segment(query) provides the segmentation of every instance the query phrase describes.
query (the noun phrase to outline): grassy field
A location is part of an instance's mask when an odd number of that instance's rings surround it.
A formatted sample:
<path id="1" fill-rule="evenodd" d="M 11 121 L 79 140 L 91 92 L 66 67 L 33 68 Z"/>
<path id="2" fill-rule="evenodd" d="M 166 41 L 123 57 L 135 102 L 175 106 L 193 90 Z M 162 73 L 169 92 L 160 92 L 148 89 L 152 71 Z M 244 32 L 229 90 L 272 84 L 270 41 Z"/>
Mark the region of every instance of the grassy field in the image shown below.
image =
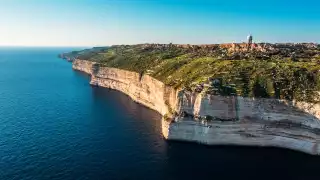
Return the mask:
<path id="1" fill-rule="evenodd" d="M 294 99 L 306 101 L 319 101 L 317 92 L 320 91 L 320 59 L 318 55 L 311 58 L 305 58 L 295 59 L 288 57 L 276 55 L 264 60 L 249 57 L 245 59 L 228 59 L 219 57 L 220 52 L 208 53 L 201 51 L 192 51 L 174 46 L 165 48 L 146 48 L 140 45 L 134 45 L 132 46 L 124 45 L 122 46 L 114 46 L 107 48 L 97 48 L 93 50 L 86 50 L 79 52 L 72 52 L 78 58 L 98 62 L 101 66 L 114 67 L 134 71 L 144 74 L 148 74 L 160 80 L 166 84 L 178 88 L 185 88 L 195 90 L 199 84 L 204 84 L 210 86 L 204 86 L 204 92 L 209 93 L 218 93 L 224 95 L 237 94 L 243 96 L 287 99 L 291 100 Z M 218 79 L 220 84 L 213 84 L 211 79 Z"/>

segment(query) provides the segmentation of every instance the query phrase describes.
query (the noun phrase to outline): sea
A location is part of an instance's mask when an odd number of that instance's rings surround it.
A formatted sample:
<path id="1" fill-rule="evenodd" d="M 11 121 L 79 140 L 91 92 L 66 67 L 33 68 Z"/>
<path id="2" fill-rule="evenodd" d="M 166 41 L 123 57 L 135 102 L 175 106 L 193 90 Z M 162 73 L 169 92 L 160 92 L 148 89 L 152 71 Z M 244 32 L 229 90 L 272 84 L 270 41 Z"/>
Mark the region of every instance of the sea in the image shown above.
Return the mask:
<path id="1" fill-rule="evenodd" d="M 98 87 L 90 87 L 89 82 L 90 77 L 84 73 L 72 70 L 72 64 L 64 60 L 58 58 L 58 54 L 75 50 L 80 48 L 0 47 L 0 180 L 90 180 L 137 179 L 141 180 L 210 179 L 302 179 L 320 179 L 320 157 L 289 150 L 276 148 L 241 147 L 231 146 L 207 146 L 194 143 L 178 142 L 168 142 L 161 136 L 161 116 L 156 112 L 136 103 L 126 95 L 116 91 Z"/>

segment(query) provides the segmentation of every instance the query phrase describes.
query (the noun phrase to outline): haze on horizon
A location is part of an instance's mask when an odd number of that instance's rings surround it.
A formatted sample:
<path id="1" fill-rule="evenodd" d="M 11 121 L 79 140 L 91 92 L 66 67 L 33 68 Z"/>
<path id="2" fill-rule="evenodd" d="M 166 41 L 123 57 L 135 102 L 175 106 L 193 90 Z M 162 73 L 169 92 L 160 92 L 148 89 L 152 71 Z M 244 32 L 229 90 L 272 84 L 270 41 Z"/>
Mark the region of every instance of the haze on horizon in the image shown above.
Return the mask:
<path id="1" fill-rule="evenodd" d="M 253 34 L 255 42 L 320 42 L 320 2 L 316 0 L 307 0 L 303 1 L 293 0 L 276 0 L 262 1 L 250 0 L 246 1 L 230 0 L 226 2 L 218 0 L 117 0 L 11 0 L 0 0 L 0 46 L 100 46 L 116 44 L 127 44 L 150 43 L 205 44 L 239 42 L 243 42 L 249 33 Z"/>

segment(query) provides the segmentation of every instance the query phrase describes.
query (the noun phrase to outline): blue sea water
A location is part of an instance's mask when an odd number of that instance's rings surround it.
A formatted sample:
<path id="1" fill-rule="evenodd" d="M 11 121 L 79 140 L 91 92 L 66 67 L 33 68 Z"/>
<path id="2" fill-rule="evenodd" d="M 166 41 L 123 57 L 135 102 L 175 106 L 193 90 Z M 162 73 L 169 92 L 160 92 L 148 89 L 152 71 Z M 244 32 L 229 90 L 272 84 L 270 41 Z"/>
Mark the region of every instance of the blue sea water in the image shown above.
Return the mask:
<path id="1" fill-rule="evenodd" d="M 44 180 L 49 179 L 78 180 L 87 179 L 91 180 L 110 179 L 250 179 L 278 179 L 320 179 L 317 173 L 320 163 L 320 157 L 282 149 L 267 148 L 230 147 L 216 146 L 212 147 L 196 144 L 177 142 L 168 142 L 163 139 L 161 133 L 161 123 L 159 114 L 134 102 L 127 96 L 118 92 L 102 88 L 94 88 L 89 85 L 89 77 L 83 73 L 72 70 L 70 63 L 57 58 L 58 53 L 74 50 L 74 48 L 0 48 L 0 180 Z"/>

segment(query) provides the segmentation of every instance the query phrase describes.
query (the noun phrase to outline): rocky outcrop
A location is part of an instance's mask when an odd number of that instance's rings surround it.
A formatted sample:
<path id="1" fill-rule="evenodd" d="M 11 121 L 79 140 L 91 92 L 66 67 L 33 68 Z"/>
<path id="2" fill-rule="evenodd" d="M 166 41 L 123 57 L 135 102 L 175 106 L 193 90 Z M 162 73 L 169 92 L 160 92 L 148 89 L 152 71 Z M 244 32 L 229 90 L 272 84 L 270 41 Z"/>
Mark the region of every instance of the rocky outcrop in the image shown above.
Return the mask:
<path id="1" fill-rule="evenodd" d="M 93 67 L 95 63 L 91 62 L 92 61 L 79 60 L 75 60 L 73 63 L 73 69 L 81 71 L 86 73 L 90 75 L 92 75 L 93 71 Z"/>
<path id="2" fill-rule="evenodd" d="M 211 145 L 218 144 L 246 145 L 263 146 L 271 146 L 287 148 L 301 151 L 312 154 L 320 154 L 319 140 L 320 130 L 320 105 L 300 102 L 291 102 L 274 99 L 263 99 L 247 98 L 235 96 L 225 96 L 211 95 L 175 89 L 148 75 L 144 75 L 134 72 L 114 68 L 102 67 L 95 62 L 80 60 L 73 61 L 73 68 L 87 73 L 91 75 L 91 84 L 94 85 L 114 89 L 122 92 L 128 95 L 135 101 L 157 111 L 164 116 L 162 122 L 162 131 L 165 138 L 171 140 L 178 140 L 198 142 Z"/>

